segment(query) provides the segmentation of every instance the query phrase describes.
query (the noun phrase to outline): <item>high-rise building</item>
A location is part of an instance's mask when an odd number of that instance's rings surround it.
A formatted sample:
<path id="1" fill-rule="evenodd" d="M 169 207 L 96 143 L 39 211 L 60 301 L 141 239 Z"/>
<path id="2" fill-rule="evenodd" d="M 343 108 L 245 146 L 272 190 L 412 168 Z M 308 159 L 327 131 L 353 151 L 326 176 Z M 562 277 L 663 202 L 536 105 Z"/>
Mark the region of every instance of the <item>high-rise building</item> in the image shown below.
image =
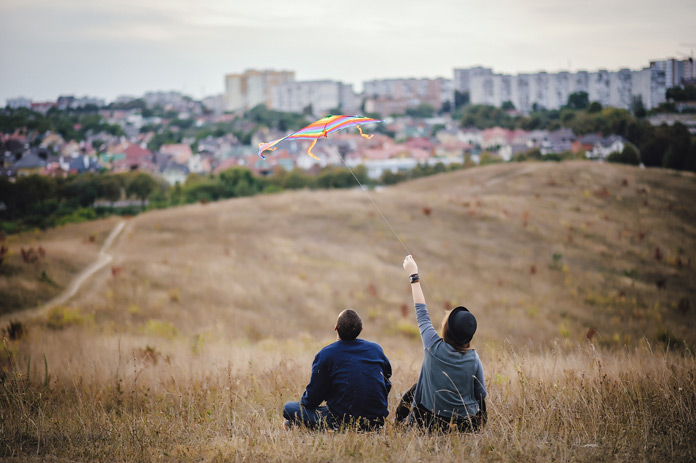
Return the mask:
<path id="1" fill-rule="evenodd" d="M 598 102 L 604 106 L 609 104 L 609 72 L 606 70 L 601 70 L 589 73 L 589 100 Z"/>
<path id="2" fill-rule="evenodd" d="M 559 108 L 568 103 L 568 98 L 571 92 L 571 74 L 568 72 L 561 72 L 556 74 L 549 74 L 549 84 L 550 88 L 548 94 L 548 106 L 554 108 Z"/>
<path id="3" fill-rule="evenodd" d="M 630 108 L 632 101 L 632 72 L 628 69 L 622 69 L 617 72 L 609 73 L 609 105 L 620 108 Z"/>
<path id="4" fill-rule="evenodd" d="M 665 71 L 658 66 L 653 65 L 638 71 L 632 71 L 632 97 L 640 98 L 645 108 L 649 109 L 653 108 L 666 101 L 666 86 Z"/>
<path id="5" fill-rule="evenodd" d="M 409 78 L 407 79 L 384 79 L 367 81 L 363 83 L 364 95 L 370 109 L 383 115 L 389 115 L 395 113 L 402 113 L 406 108 L 416 107 L 421 104 L 426 104 L 439 110 L 445 102 L 453 103 L 454 94 L 452 81 L 444 78 L 424 79 Z"/>
<path id="6" fill-rule="evenodd" d="M 241 74 L 229 74 L 225 76 L 225 93 L 224 95 L 226 111 L 234 111 L 250 109 L 259 104 L 264 104 L 270 108 L 274 106 L 273 100 L 274 88 L 285 83 L 294 81 L 294 71 L 254 70 L 248 70 Z"/>
<path id="7" fill-rule="evenodd" d="M 273 87 L 273 109 L 290 112 L 302 112 L 310 108 L 315 115 L 323 115 L 331 111 L 340 111 L 346 113 L 354 113 L 357 109 L 357 100 L 351 86 L 340 82 L 327 80 L 317 81 L 289 82 Z"/>
<path id="8" fill-rule="evenodd" d="M 6 100 L 6 107 L 13 109 L 26 108 L 30 108 L 32 104 L 32 100 L 27 98 L 21 97 L 11 98 Z"/>
<path id="9" fill-rule="evenodd" d="M 673 73 L 668 75 L 674 80 L 676 75 L 683 81 L 696 74 L 696 69 L 691 61 L 685 60 L 678 66 L 672 62 L 658 61 L 651 63 L 651 67 L 641 71 L 632 71 L 627 69 L 611 72 L 607 70 L 550 73 L 543 72 L 513 75 L 496 74 L 489 68 L 478 67 L 467 69 L 454 69 L 454 82 L 455 90 L 469 92 L 471 103 L 499 106 L 509 100 L 519 111 L 528 112 L 535 108 L 558 109 L 564 106 L 573 92 L 586 92 L 590 101 L 596 101 L 605 106 L 612 106 L 629 109 L 635 96 L 640 96 L 646 108 L 650 109 L 665 101 L 665 83 L 668 78 L 666 68 L 671 66 Z"/>
<path id="10" fill-rule="evenodd" d="M 453 85 L 455 91 L 464 92 L 470 92 L 471 79 L 477 77 L 483 77 L 493 75 L 493 71 L 491 68 L 477 67 L 465 68 L 454 69 L 454 76 Z"/>
<path id="11" fill-rule="evenodd" d="M 668 59 L 651 61 L 650 66 L 665 72 L 665 84 L 667 88 L 670 88 L 680 86 L 686 83 L 693 83 L 696 78 L 696 62 L 691 58 L 682 60 L 671 58 Z"/>

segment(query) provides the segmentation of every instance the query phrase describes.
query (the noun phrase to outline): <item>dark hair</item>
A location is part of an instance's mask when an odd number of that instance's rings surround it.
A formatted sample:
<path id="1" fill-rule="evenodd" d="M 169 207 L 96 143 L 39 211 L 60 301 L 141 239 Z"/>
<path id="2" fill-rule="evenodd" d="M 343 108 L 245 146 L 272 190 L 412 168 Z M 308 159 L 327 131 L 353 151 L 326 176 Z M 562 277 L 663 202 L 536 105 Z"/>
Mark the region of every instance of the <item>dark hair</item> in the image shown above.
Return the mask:
<path id="1" fill-rule="evenodd" d="M 448 325 L 449 317 L 449 313 L 444 316 L 442 327 L 442 336 L 444 341 L 451 346 L 457 351 L 463 353 L 470 349 L 470 341 L 463 344 L 457 342 L 453 337 L 450 330 Z"/>
<path id="2" fill-rule="evenodd" d="M 336 324 L 336 329 L 341 340 L 348 341 L 354 340 L 362 332 L 362 321 L 359 315 L 353 309 L 347 309 L 339 314 Z"/>

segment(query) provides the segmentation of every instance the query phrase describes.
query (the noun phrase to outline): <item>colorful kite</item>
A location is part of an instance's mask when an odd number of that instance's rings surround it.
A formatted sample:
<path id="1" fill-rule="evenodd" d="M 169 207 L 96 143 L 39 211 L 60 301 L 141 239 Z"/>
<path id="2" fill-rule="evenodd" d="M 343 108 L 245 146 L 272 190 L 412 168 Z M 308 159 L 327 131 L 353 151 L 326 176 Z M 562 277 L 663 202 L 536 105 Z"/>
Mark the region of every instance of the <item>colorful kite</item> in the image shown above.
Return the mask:
<path id="1" fill-rule="evenodd" d="M 326 137 L 330 133 L 350 127 L 357 126 L 361 136 L 365 138 L 370 139 L 373 135 L 367 135 L 363 133 L 360 125 L 368 123 L 382 122 L 381 120 L 365 117 L 357 116 L 335 115 L 329 115 L 287 136 L 271 142 L 259 144 L 259 156 L 265 160 L 265 156 L 261 153 L 268 150 L 271 151 L 278 148 L 274 146 L 287 139 L 309 139 L 313 140 L 307 152 L 311 157 L 320 160 L 311 151 L 320 137 Z"/>

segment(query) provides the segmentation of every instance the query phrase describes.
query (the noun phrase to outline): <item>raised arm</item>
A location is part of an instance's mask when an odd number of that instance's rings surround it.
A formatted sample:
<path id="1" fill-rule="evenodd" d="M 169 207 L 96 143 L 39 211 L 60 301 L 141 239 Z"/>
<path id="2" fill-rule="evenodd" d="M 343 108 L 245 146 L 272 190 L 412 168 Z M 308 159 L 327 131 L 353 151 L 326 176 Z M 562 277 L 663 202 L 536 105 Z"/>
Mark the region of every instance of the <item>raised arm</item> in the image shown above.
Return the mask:
<path id="1" fill-rule="evenodd" d="M 412 293 L 414 304 L 425 304 L 425 298 L 419 280 L 411 284 Z M 403 267 L 411 277 L 414 275 L 418 276 L 418 268 L 417 264 L 411 255 L 408 255 L 404 260 Z"/>
<path id="2" fill-rule="evenodd" d="M 403 267 L 409 275 L 412 281 L 411 285 L 417 320 L 424 348 L 425 349 L 429 348 L 433 343 L 439 339 L 438 335 L 432 324 L 425 302 L 425 298 L 420 283 L 418 273 L 418 267 L 412 256 L 408 255 L 404 260 Z"/>

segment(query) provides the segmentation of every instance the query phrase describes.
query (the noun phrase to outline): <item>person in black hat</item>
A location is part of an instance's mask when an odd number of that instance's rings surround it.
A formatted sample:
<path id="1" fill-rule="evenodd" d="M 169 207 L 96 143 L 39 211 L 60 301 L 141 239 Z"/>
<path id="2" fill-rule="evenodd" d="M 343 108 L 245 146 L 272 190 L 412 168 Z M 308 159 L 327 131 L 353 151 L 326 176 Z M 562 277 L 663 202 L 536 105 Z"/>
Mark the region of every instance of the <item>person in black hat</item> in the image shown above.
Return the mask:
<path id="1" fill-rule="evenodd" d="M 424 348 L 424 357 L 418 381 L 403 397 L 395 413 L 396 422 L 404 422 L 410 425 L 417 425 L 431 430 L 452 431 L 478 431 L 485 423 L 487 418 L 485 401 L 486 393 L 482 364 L 477 354 L 470 344 L 477 328 L 476 318 L 469 310 L 462 306 L 455 308 L 444 317 L 442 325 L 442 338 L 438 335 L 430 319 L 420 282 L 417 264 L 411 255 L 404 258 L 403 267 L 409 275 L 418 324 Z"/>

